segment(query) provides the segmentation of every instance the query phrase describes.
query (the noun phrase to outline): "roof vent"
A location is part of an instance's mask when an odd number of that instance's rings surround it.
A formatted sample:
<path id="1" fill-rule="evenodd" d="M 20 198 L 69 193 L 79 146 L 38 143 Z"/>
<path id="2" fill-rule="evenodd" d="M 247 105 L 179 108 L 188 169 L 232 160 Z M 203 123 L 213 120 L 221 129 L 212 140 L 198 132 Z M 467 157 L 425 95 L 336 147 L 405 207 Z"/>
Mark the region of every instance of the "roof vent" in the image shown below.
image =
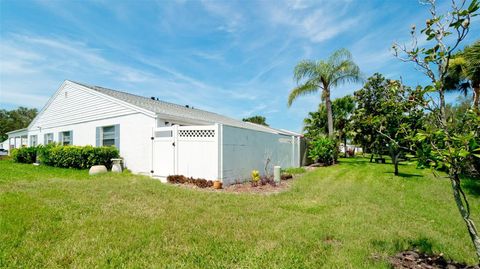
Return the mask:
<path id="1" fill-rule="evenodd" d="M 189 108 L 189 105 L 185 105 L 186 108 Z"/>
<path id="2" fill-rule="evenodd" d="M 155 100 L 155 97 L 151 97 L 151 100 Z"/>

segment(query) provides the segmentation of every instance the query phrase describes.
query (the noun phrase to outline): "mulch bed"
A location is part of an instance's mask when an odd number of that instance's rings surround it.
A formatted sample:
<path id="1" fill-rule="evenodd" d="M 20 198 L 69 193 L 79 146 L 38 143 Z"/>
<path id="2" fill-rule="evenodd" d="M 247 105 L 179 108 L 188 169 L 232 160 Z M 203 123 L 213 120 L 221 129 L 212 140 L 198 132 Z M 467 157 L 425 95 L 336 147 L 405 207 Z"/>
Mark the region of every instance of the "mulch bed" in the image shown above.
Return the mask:
<path id="1" fill-rule="evenodd" d="M 247 193 L 268 194 L 272 194 L 279 193 L 286 190 L 290 187 L 291 183 L 294 180 L 291 179 L 287 180 L 283 180 L 278 184 L 275 185 L 277 186 L 273 186 L 269 184 L 256 186 L 254 188 L 250 182 L 241 183 L 237 184 L 233 184 L 219 191 L 234 193 Z"/>
<path id="2" fill-rule="evenodd" d="M 274 186 L 268 184 L 262 185 L 258 184 L 258 186 L 254 187 L 252 185 L 249 181 L 242 183 L 238 183 L 230 185 L 221 189 L 214 189 L 213 187 L 205 188 L 200 188 L 196 185 L 187 183 L 183 184 L 173 184 L 183 188 L 187 188 L 196 189 L 202 191 L 216 192 L 237 193 L 247 193 L 264 194 L 266 195 L 279 193 L 289 189 L 291 185 L 294 180 L 299 178 L 303 175 L 299 174 L 300 175 L 295 175 L 291 178 L 286 180 L 280 180 L 282 181 Z"/>
<path id="3" fill-rule="evenodd" d="M 480 269 L 480 265 L 471 266 L 453 261 L 445 259 L 442 254 L 433 254 L 431 255 L 414 251 L 405 251 L 401 252 L 394 256 L 389 258 L 389 260 L 393 268 L 416 269 L 431 269 L 435 268 L 458 269 Z"/>

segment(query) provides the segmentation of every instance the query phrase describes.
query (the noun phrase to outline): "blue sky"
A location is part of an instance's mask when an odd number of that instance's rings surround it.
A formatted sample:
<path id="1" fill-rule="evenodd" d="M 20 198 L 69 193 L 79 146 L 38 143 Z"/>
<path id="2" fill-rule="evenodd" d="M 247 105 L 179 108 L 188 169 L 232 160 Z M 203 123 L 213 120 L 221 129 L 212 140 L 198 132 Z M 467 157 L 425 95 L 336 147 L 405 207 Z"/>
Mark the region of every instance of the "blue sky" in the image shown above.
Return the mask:
<path id="1" fill-rule="evenodd" d="M 311 1 L 111 1 L 90 1 L 0 1 L 0 108 L 12 109 L 20 105 L 41 108 L 65 79 L 122 90 L 148 97 L 155 96 L 163 100 L 188 105 L 238 118 L 263 114 L 271 126 L 299 131 L 308 112 L 316 109 L 320 101 L 319 95 L 302 97 L 289 108 L 286 104 L 288 93 L 296 85 L 291 76 L 295 64 L 302 59 L 323 59 L 338 48 L 348 48 L 366 77 L 378 71 L 390 78 L 401 79 L 412 86 L 427 81 L 411 64 L 401 62 L 392 56 L 390 49 L 393 41 L 406 42 L 411 24 L 423 25 L 428 15 L 427 7 L 414 0 L 360 1 L 351 0 Z M 332 90 L 333 97 L 340 97 L 359 89 L 362 85 L 346 85 Z M 480 36 L 477 18 L 465 44 L 469 43 Z M 450 1 L 438 1 L 442 7 L 447 7 Z"/>

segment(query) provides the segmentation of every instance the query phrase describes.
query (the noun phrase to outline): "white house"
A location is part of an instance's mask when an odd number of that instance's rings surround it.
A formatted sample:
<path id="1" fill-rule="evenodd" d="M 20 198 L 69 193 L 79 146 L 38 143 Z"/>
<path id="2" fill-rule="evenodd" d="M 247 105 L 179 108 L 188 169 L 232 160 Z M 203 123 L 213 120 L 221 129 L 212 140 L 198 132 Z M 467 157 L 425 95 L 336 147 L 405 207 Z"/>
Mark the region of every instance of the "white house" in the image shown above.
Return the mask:
<path id="1" fill-rule="evenodd" d="M 220 179 L 227 185 L 250 177 L 250 172 L 255 169 L 263 172 L 267 164 L 269 171 L 274 164 L 284 167 L 300 167 L 304 150 L 301 134 L 237 120 L 214 113 L 144 97 L 96 86 L 91 86 L 67 80 L 60 87 L 26 129 L 8 133 L 10 149 L 27 145 L 32 146 L 54 142 L 66 145 L 112 145 L 118 147 L 125 166 L 135 173 L 148 174 L 155 177 L 164 178 L 169 175 L 176 174 L 213 180 Z"/>

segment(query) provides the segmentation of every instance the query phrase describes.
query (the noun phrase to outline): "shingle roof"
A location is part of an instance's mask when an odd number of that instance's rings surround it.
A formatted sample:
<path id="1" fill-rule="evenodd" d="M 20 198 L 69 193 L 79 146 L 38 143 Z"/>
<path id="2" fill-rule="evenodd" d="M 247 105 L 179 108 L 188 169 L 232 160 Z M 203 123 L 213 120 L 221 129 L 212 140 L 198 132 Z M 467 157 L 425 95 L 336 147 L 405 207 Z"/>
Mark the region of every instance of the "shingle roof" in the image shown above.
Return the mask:
<path id="1" fill-rule="evenodd" d="M 77 84 L 107 95 L 117 99 L 123 101 L 152 112 L 165 115 L 169 115 L 173 117 L 193 121 L 207 122 L 212 124 L 216 123 L 265 132 L 288 135 L 301 135 L 297 133 L 285 130 L 276 129 L 257 124 L 234 119 L 215 113 L 199 109 L 193 108 L 158 100 L 154 100 L 150 98 L 140 96 L 116 90 L 114 90 L 98 86 L 89 85 L 77 82 L 72 82 Z"/>

